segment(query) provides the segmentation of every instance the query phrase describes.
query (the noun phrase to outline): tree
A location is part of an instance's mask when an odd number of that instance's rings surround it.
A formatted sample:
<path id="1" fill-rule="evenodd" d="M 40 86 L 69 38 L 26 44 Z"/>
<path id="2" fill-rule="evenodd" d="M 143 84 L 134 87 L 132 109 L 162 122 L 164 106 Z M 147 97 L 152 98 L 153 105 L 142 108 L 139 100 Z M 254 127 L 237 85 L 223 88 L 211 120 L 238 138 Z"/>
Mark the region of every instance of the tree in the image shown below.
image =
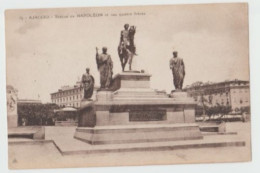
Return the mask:
<path id="1" fill-rule="evenodd" d="M 195 115 L 199 117 L 202 115 L 203 115 L 203 107 L 199 105 L 197 105 L 195 109 Z"/>
<path id="2" fill-rule="evenodd" d="M 20 104 L 22 105 L 18 105 L 18 121 L 19 125 L 22 125 L 25 120 L 26 124 L 27 125 L 52 125 L 52 119 L 54 116 L 54 109 L 58 109 L 59 107 L 58 105 L 54 104 Z"/>
<path id="3" fill-rule="evenodd" d="M 222 118 L 226 115 L 229 114 L 232 110 L 231 106 L 220 106 L 220 109 L 219 114 L 221 115 L 220 118 Z"/>
<path id="4" fill-rule="evenodd" d="M 222 118 L 226 115 L 230 113 L 232 111 L 231 106 L 227 106 L 216 104 L 218 105 L 210 107 L 206 106 L 205 109 L 206 113 L 209 117 L 209 121 L 213 115 L 220 115 L 220 118 Z"/>
<path id="5" fill-rule="evenodd" d="M 215 114 L 215 107 L 211 106 L 213 107 L 205 106 L 205 111 L 209 118 L 210 121 L 211 117 L 211 116 Z"/>

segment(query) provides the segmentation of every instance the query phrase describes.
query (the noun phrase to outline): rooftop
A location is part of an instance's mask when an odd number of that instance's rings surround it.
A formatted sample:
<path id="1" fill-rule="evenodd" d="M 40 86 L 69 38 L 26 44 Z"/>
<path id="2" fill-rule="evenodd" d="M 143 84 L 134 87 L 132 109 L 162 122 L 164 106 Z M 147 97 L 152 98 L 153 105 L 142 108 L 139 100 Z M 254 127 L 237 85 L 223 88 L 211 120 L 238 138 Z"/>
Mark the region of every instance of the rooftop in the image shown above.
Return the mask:
<path id="1" fill-rule="evenodd" d="M 228 84 L 239 83 L 237 84 L 244 83 L 249 83 L 249 81 L 240 80 L 236 79 L 232 80 L 226 80 L 222 82 L 211 82 L 207 81 L 209 82 L 204 82 L 204 83 L 199 81 L 197 82 L 192 83 L 191 85 L 187 85 L 184 89 L 186 89 L 198 87 L 203 87 L 217 85 L 223 85 Z"/>

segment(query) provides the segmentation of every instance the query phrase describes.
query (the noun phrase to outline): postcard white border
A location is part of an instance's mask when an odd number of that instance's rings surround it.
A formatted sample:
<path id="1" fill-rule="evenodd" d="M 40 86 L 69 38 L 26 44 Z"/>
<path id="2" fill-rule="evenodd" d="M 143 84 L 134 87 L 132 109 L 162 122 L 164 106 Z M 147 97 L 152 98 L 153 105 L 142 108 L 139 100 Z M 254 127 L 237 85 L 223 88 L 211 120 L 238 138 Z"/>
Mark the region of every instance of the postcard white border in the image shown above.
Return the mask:
<path id="1" fill-rule="evenodd" d="M 260 105 L 260 56 L 260 1 L 254 0 L 249 0 L 245 1 L 239 0 L 166 0 L 129 0 L 125 1 L 119 0 L 98 0 L 94 1 L 86 0 L 32 0 L 1 0 L 0 3 L 0 106 L 0 172 L 10 172 L 31 173 L 35 172 L 39 173 L 43 172 L 54 173 L 59 172 L 68 173 L 73 172 L 82 173 L 87 171 L 90 172 L 123 173 L 142 172 L 147 172 L 151 173 L 156 172 L 183 172 L 218 173 L 231 172 L 242 173 L 249 172 L 251 173 L 258 172 L 260 160 Z M 233 2 L 249 2 L 249 24 L 250 46 L 250 75 L 252 119 L 252 162 L 244 163 L 229 163 L 207 164 L 190 164 L 180 165 L 158 166 L 121 167 L 110 167 L 92 168 L 58 169 L 26 170 L 13 170 L 15 171 L 8 170 L 8 161 L 7 145 L 6 100 L 5 96 L 6 82 L 5 56 L 4 21 L 4 9 L 40 8 L 75 7 L 100 6 L 127 6 L 142 5 L 177 4 L 220 3 L 230 3 Z"/>

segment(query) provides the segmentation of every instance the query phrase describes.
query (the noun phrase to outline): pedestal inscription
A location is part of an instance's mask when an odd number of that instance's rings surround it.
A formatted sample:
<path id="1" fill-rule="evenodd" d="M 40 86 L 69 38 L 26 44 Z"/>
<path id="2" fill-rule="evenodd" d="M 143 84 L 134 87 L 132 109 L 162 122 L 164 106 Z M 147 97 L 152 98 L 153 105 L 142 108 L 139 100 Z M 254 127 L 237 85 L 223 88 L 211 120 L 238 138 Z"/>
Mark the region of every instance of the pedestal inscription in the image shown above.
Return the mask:
<path id="1" fill-rule="evenodd" d="M 133 110 L 129 112 L 129 121 L 161 121 L 166 120 L 166 110 L 140 110 L 142 111 L 138 110 Z"/>

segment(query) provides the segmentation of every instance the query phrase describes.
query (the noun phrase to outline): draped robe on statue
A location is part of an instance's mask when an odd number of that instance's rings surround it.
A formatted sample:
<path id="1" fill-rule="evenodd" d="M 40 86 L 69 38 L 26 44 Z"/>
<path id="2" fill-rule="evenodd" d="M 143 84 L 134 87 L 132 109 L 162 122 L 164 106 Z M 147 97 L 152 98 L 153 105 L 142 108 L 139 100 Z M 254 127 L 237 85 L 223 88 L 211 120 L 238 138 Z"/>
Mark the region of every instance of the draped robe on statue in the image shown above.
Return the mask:
<path id="1" fill-rule="evenodd" d="M 98 69 L 100 73 L 100 81 L 101 89 L 108 89 L 110 86 L 112 79 L 113 72 L 112 71 L 113 67 L 113 63 L 111 58 L 109 54 L 96 54 L 96 60 Z"/>
<path id="2" fill-rule="evenodd" d="M 183 83 L 185 75 L 185 69 L 183 59 L 176 57 L 178 58 L 172 58 L 170 61 L 170 67 L 172 70 L 173 78 L 173 82 L 176 90 L 182 90 Z"/>
<path id="3" fill-rule="evenodd" d="M 85 73 L 87 74 L 83 74 L 82 77 L 82 78 L 81 82 L 84 89 L 84 99 L 88 99 L 92 97 L 94 88 L 94 79 L 92 75 Z"/>

